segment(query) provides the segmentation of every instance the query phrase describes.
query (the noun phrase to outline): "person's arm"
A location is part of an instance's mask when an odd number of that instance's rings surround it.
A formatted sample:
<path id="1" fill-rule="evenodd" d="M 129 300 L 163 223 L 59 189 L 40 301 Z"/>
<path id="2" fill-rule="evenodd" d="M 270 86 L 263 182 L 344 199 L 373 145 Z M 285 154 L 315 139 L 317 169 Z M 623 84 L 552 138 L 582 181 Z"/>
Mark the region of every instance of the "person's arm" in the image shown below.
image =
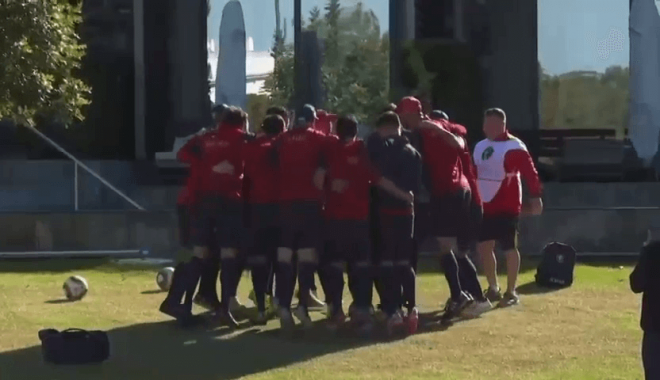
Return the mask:
<path id="1" fill-rule="evenodd" d="M 471 192 L 472 198 L 472 202 L 477 205 L 482 206 L 482 201 L 477 184 L 477 175 L 475 166 L 472 160 L 472 156 L 469 149 L 465 149 L 460 157 L 464 172 L 469 184 Z"/>
<path id="2" fill-rule="evenodd" d="M 200 136 L 194 136 L 190 139 L 181 147 L 177 153 L 177 160 L 182 163 L 191 164 L 192 162 L 201 158 L 202 149 L 200 143 Z"/>
<path id="3" fill-rule="evenodd" d="M 656 247 L 659 243 L 653 242 L 648 245 L 642 248 L 640 252 L 639 260 L 637 264 L 630 275 L 629 279 L 630 285 L 631 290 L 636 294 L 644 292 L 646 287 L 647 282 L 648 260 L 648 252 L 652 247 Z"/>
<path id="4" fill-rule="evenodd" d="M 465 149 L 465 143 L 464 139 L 460 137 L 455 135 L 443 127 L 439 125 L 434 122 L 428 120 L 424 120 L 420 123 L 419 128 L 426 129 L 430 129 L 442 139 L 450 148 L 462 150 Z"/>
<path id="5" fill-rule="evenodd" d="M 504 165 L 507 172 L 519 172 L 526 184 L 529 191 L 530 200 L 529 201 L 528 212 L 533 215 L 540 215 L 543 209 L 542 196 L 542 186 L 532 158 L 528 151 L 521 149 L 514 149 L 516 150 L 511 150 L 506 153 Z"/>

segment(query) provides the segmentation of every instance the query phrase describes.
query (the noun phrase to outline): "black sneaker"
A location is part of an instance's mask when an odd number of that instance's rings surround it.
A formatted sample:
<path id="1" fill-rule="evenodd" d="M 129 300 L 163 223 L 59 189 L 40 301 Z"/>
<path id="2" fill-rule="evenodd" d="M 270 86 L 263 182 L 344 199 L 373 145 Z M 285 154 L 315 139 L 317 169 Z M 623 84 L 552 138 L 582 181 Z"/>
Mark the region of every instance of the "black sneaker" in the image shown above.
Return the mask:
<path id="1" fill-rule="evenodd" d="M 501 300 L 502 300 L 502 295 L 499 288 L 495 288 L 489 287 L 484 293 L 484 297 L 490 301 L 491 302 L 497 302 Z"/>
<path id="2" fill-rule="evenodd" d="M 507 307 L 516 305 L 520 303 L 519 297 L 515 291 L 513 292 L 506 292 L 503 296 L 498 306 L 501 307 Z"/>
<path id="3" fill-rule="evenodd" d="M 447 303 L 442 317 L 441 318 L 441 322 L 446 323 L 450 322 L 454 319 L 460 316 L 463 310 L 470 304 L 471 300 L 465 293 L 461 293 L 460 297 L 458 301 L 450 300 Z"/>
<path id="4" fill-rule="evenodd" d="M 178 323 L 183 327 L 188 327 L 196 324 L 200 321 L 193 316 L 190 310 L 189 310 L 183 305 L 169 302 L 166 300 L 159 306 L 159 311 L 177 320 Z"/>
<path id="5" fill-rule="evenodd" d="M 225 325 L 233 329 L 234 328 L 238 328 L 239 324 L 235 319 L 232 314 L 231 311 L 220 308 L 221 309 L 217 310 L 215 316 L 218 321 L 224 325 Z"/>

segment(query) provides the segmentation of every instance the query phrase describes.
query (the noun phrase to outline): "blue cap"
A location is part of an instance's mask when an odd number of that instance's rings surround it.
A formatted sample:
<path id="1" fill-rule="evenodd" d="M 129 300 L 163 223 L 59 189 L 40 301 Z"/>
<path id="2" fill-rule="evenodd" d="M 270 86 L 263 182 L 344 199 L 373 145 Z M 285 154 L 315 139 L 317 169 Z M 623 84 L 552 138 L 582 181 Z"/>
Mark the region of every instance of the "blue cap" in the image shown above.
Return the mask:
<path id="1" fill-rule="evenodd" d="M 318 120 L 316 113 L 315 107 L 309 104 L 305 104 L 307 105 L 304 105 L 301 113 L 300 118 L 302 118 L 308 123 Z"/>

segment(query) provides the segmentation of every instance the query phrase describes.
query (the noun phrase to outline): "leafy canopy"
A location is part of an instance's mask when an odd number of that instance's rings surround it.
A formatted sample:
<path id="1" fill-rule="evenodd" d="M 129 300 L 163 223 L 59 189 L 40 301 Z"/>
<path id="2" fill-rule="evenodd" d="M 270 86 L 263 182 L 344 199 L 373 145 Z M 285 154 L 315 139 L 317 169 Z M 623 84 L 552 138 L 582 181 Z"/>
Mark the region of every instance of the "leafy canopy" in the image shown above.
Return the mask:
<path id="1" fill-rule="evenodd" d="M 11 119 L 20 124 L 33 124 L 36 115 L 66 123 L 84 118 L 81 111 L 88 102 L 89 88 L 79 79 L 74 76 L 84 54 L 84 48 L 80 43 L 75 29 L 80 19 L 80 4 L 72 5 L 69 1 L 59 0 L 0 0 L 0 119 L 6 118 Z"/>

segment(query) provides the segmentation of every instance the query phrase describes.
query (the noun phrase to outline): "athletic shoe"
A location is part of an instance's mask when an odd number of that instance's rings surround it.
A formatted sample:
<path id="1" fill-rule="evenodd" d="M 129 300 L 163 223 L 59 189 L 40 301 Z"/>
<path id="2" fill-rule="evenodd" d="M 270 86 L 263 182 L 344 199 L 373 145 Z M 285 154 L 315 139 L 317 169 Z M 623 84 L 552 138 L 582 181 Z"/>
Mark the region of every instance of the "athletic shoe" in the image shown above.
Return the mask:
<path id="1" fill-rule="evenodd" d="M 450 299 L 446 305 L 444 313 L 441 319 L 441 321 L 446 323 L 459 316 L 464 309 L 469 305 L 470 301 L 469 297 L 465 293 L 461 293 L 460 297 L 458 301 L 454 301 Z"/>
<path id="2" fill-rule="evenodd" d="M 307 304 L 307 308 L 310 310 L 323 310 L 324 307 L 325 309 L 326 304 L 318 298 L 316 292 L 312 290 L 309 294 Z"/>
<path id="3" fill-rule="evenodd" d="M 491 303 L 500 301 L 502 299 L 502 295 L 499 288 L 495 288 L 489 287 L 484 293 L 484 297 L 486 297 Z"/>
<path id="4" fill-rule="evenodd" d="M 468 318 L 477 318 L 482 314 L 492 309 L 492 303 L 487 299 L 480 301 L 476 301 L 472 303 L 463 311 L 462 315 Z"/>
<path id="5" fill-rule="evenodd" d="M 304 306 L 297 306 L 294 312 L 295 317 L 300 321 L 303 327 L 304 328 L 308 328 L 312 327 L 312 321 L 307 310 Z"/>
<path id="6" fill-rule="evenodd" d="M 343 311 L 339 310 L 341 311 L 336 312 L 332 317 L 327 320 L 327 326 L 329 330 L 334 331 L 338 330 L 345 322 L 346 320 L 346 316 Z"/>
<path id="7" fill-rule="evenodd" d="M 283 331 L 287 333 L 292 331 L 293 330 L 295 326 L 295 322 L 293 318 L 292 314 L 289 310 L 282 308 L 281 307 L 278 311 L 278 315 L 280 322 L 280 326 Z"/>
<path id="8" fill-rule="evenodd" d="M 517 305 L 519 302 L 519 297 L 515 291 L 513 292 L 506 292 L 503 296 L 498 306 L 501 307 L 505 307 Z"/>
<path id="9" fill-rule="evenodd" d="M 406 321 L 408 326 L 408 333 L 410 334 L 414 334 L 417 332 L 419 321 L 419 312 L 417 308 L 412 308 L 408 313 L 406 317 Z"/>
<path id="10" fill-rule="evenodd" d="M 219 310 L 221 305 L 220 301 L 216 298 L 215 299 L 207 297 L 204 296 L 198 293 L 193 299 L 193 302 L 197 305 L 211 311 L 215 311 Z"/>
<path id="11" fill-rule="evenodd" d="M 160 312 L 178 320 L 183 319 L 191 315 L 190 311 L 186 309 L 184 305 L 168 302 L 167 300 L 162 302 L 159 308 Z"/>
<path id="12" fill-rule="evenodd" d="M 230 310 L 225 310 L 221 309 L 216 312 L 216 319 L 221 323 L 231 328 L 238 328 L 239 324 L 235 319 L 232 314 Z"/>
<path id="13" fill-rule="evenodd" d="M 244 307 L 241 302 L 240 302 L 236 296 L 235 296 L 230 299 L 229 308 L 230 311 L 234 312 L 242 310 Z"/>
<path id="14" fill-rule="evenodd" d="M 387 329 L 388 335 L 392 336 L 396 331 L 402 327 L 403 327 L 404 323 L 403 319 L 400 313 L 398 311 L 387 319 L 387 323 L 386 327 Z"/>
<path id="15" fill-rule="evenodd" d="M 269 319 L 269 318 L 267 314 L 263 312 L 259 312 L 257 315 L 257 317 L 253 320 L 253 324 L 256 325 L 265 326 L 267 323 Z"/>

